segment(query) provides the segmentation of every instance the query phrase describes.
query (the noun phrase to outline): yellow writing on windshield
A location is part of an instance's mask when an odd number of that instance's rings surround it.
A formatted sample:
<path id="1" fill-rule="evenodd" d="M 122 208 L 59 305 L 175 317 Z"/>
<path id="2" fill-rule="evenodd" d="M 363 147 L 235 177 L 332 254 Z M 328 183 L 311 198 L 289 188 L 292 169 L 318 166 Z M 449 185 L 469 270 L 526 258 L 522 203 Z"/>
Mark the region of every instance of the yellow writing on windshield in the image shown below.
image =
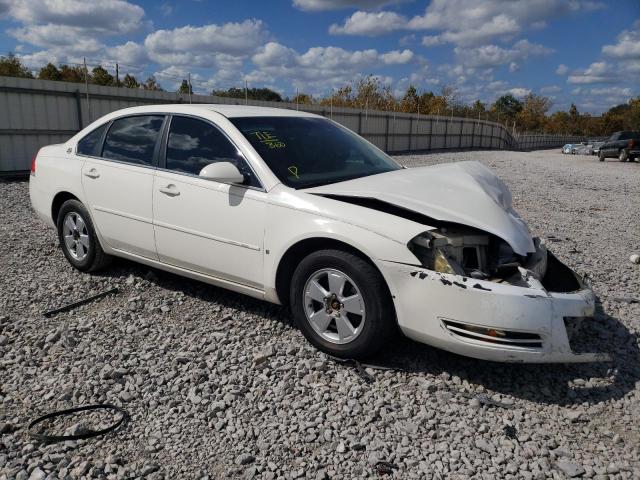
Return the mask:
<path id="1" fill-rule="evenodd" d="M 265 145 L 272 149 L 277 148 L 282 148 L 287 145 L 271 133 L 266 131 L 252 132 L 260 142 Z"/>
<path id="2" fill-rule="evenodd" d="M 298 168 L 295 166 L 290 166 L 289 168 L 288 166 L 288 171 L 294 176 L 298 179 L 299 177 L 298 172 Z"/>

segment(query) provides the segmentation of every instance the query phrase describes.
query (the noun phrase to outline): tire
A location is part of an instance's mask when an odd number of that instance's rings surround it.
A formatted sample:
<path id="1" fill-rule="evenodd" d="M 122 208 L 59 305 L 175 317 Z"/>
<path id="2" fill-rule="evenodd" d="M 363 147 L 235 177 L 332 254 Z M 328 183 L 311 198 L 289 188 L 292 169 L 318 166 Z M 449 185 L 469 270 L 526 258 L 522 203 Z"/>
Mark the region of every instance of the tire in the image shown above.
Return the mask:
<path id="1" fill-rule="evenodd" d="M 629 160 L 629 158 L 628 151 L 624 149 L 621 149 L 619 153 L 618 160 L 621 162 L 625 162 Z"/>
<path id="2" fill-rule="evenodd" d="M 602 162 L 606 159 L 605 158 L 604 152 L 600 151 L 599 154 L 599 161 Z"/>
<path id="3" fill-rule="evenodd" d="M 302 260 L 293 273 L 290 290 L 290 305 L 296 324 L 310 343 L 323 352 L 340 358 L 361 359 L 371 356 L 392 339 L 396 332 L 395 312 L 392 300 L 385 282 L 378 270 L 365 260 L 349 252 L 331 249 L 318 251 L 310 254 Z M 317 321 L 312 326 L 311 315 L 316 315 Z M 341 303 L 348 298 L 352 298 L 352 302 Z M 341 285 L 343 290 L 332 288 Z M 331 275 L 332 285 L 328 284 Z M 349 322 L 343 321 L 345 316 Z"/>
<path id="4" fill-rule="evenodd" d="M 57 220 L 57 226 L 59 242 L 65 256 L 71 265 L 82 272 L 92 272 L 97 271 L 106 266 L 111 261 L 111 257 L 104 253 L 96 234 L 90 215 L 82 203 L 77 200 L 68 200 L 61 205 Z"/>

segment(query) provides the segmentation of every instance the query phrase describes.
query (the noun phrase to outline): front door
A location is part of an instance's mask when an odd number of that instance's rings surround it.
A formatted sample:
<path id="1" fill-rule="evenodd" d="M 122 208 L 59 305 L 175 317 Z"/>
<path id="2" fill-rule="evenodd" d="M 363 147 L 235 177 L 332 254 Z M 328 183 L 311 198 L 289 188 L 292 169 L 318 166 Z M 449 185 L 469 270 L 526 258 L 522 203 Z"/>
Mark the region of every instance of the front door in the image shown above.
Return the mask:
<path id="1" fill-rule="evenodd" d="M 113 248 L 150 258 L 157 259 L 152 220 L 152 194 L 155 163 L 164 119 L 164 115 L 140 115 L 120 118 L 113 121 L 108 130 L 102 147 L 96 149 L 93 156 L 87 156 L 82 171 L 82 181 L 85 194 L 96 226 L 105 242 Z"/>
<path id="2" fill-rule="evenodd" d="M 154 224 L 156 245 L 160 261 L 198 272 L 257 288 L 263 288 L 263 247 L 266 195 L 254 173 L 238 149 L 218 128 L 208 121 L 192 117 L 174 115 L 171 119 L 164 153 L 161 157 L 164 167 L 157 170 L 154 181 L 153 196 Z M 200 170 L 207 165 L 218 161 L 233 162 L 245 176 L 245 182 L 241 185 L 220 183 L 198 177 Z"/>

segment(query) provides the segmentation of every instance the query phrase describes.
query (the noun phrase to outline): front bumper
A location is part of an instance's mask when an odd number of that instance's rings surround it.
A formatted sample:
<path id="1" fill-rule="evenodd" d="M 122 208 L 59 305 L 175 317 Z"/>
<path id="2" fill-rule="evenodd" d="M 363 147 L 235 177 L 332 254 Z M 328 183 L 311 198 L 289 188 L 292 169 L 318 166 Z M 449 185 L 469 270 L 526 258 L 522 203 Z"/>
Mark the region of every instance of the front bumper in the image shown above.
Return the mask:
<path id="1" fill-rule="evenodd" d="M 571 348 L 568 330 L 583 319 L 591 319 L 595 309 L 595 295 L 582 279 L 558 261 L 565 271 L 574 276 L 579 288 L 575 291 L 564 293 L 549 292 L 530 271 L 520 269 L 522 276 L 522 286 L 487 281 L 436 272 L 418 267 L 381 260 L 379 266 L 389 285 L 393 296 L 399 325 L 405 335 L 417 341 L 459 354 L 479 359 L 502 362 L 551 363 L 571 363 L 611 361 L 609 355 L 604 353 L 574 353 Z"/>

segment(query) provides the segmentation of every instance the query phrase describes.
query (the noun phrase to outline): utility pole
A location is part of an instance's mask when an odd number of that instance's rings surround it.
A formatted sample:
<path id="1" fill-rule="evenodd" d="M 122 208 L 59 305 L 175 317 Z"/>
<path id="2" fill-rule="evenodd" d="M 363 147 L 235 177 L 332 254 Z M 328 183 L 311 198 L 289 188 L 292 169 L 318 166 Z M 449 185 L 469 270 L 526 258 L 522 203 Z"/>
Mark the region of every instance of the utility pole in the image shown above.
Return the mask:
<path id="1" fill-rule="evenodd" d="M 332 120 L 333 116 L 333 90 L 332 88 L 332 93 L 330 97 L 330 117 Z"/>
<path id="2" fill-rule="evenodd" d="M 296 110 L 299 110 L 299 90 L 297 86 L 296 91 Z"/>
<path id="3" fill-rule="evenodd" d="M 116 80 L 116 86 L 118 87 L 120 86 L 119 75 L 119 66 L 117 62 L 116 62 L 115 66 Z"/>
<path id="4" fill-rule="evenodd" d="M 83 57 L 84 70 L 85 76 L 86 100 L 87 107 L 88 121 L 87 123 L 91 123 L 92 116 L 91 113 L 90 103 L 89 99 L 88 82 L 88 71 L 86 61 L 86 57 Z"/>
<path id="5" fill-rule="evenodd" d="M 248 83 L 246 79 L 245 80 L 245 105 L 248 105 Z"/>
<path id="6" fill-rule="evenodd" d="M 192 91 L 191 80 L 190 71 L 188 74 L 188 90 L 189 102 L 191 105 L 192 101 Z"/>

